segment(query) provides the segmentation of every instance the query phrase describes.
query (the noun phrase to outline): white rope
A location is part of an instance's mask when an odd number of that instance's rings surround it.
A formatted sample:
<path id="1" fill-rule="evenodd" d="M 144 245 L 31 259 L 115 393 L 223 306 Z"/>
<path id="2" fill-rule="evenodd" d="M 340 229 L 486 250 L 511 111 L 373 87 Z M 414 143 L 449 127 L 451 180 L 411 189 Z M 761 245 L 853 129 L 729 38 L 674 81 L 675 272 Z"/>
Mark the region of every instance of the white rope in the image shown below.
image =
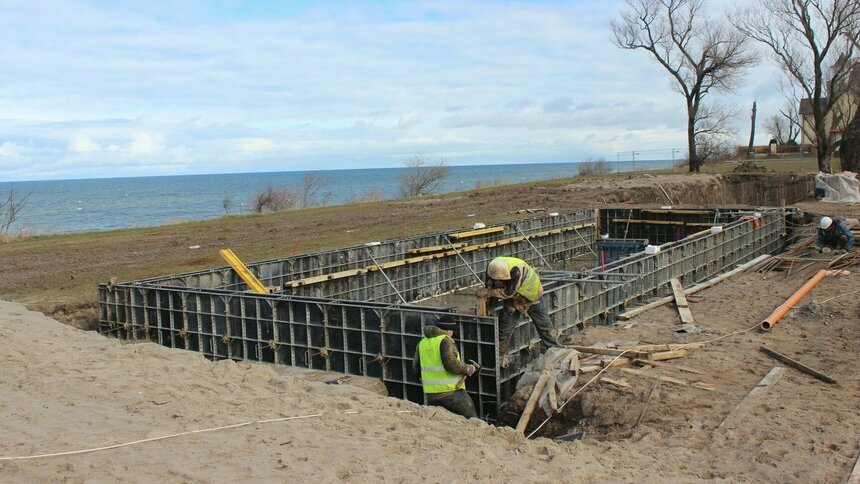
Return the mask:
<path id="1" fill-rule="evenodd" d="M 327 413 L 318 413 L 314 414 L 259 420 L 252 421 L 235 424 L 189 431 L 117 444 L 95 448 L 85 449 L 54 453 L 23 456 L 0 457 L 0 461 L 26 460 L 62 456 L 74 455 L 102 451 L 144 443 L 169 439 L 187 435 L 239 428 L 256 424 L 263 424 L 321 417 Z M 359 412 L 354 410 L 342 412 L 341 414 L 358 414 Z M 400 410 L 395 413 L 413 413 L 408 410 Z"/>

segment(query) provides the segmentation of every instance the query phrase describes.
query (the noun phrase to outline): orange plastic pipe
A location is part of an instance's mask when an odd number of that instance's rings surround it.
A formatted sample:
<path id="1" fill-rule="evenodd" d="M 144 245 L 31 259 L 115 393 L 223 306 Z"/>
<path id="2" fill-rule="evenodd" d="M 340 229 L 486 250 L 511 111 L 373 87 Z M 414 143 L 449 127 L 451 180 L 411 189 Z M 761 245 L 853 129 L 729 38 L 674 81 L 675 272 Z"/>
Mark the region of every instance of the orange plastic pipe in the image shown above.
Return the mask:
<path id="1" fill-rule="evenodd" d="M 769 330 L 792 308 L 813 288 L 824 278 L 831 275 L 839 275 L 844 273 L 844 271 L 832 270 L 826 270 L 822 269 L 810 279 L 787 300 L 773 311 L 766 319 L 762 321 L 760 326 L 762 330 Z"/>

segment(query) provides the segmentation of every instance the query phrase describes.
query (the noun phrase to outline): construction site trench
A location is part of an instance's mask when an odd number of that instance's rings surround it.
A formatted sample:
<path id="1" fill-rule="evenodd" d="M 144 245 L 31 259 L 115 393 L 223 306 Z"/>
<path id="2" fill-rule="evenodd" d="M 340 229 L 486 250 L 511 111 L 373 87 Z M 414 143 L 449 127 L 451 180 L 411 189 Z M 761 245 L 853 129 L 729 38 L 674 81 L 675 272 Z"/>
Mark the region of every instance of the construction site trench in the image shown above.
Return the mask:
<path id="1" fill-rule="evenodd" d="M 689 289 L 761 257 L 783 251 L 794 227 L 809 217 L 785 206 L 806 196 L 812 187 L 809 178 L 733 177 L 731 194 L 723 183 L 699 185 L 702 198 L 727 200 L 729 194 L 766 203 L 749 205 L 634 208 L 621 205 L 565 212 L 543 211 L 526 218 L 387 241 L 369 241 L 365 244 L 296 256 L 99 286 L 99 332 L 122 339 L 155 341 L 161 345 L 199 352 L 212 359 L 248 360 L 379 379 L 390 396 L 426 404 L 420 381 L 410 367 L 423 327 L 448 314 L 458 322 L 457 342 L 462 359 L 477 361 L 482 369 L 465 383 L 481 418 L 497 424 L 516 426 L 545 362 L 534 327 L 525 319 L 514 329 L 505 354 L 500 354 L 495 310 L 473 291 L 483 283 L 482 273 L 491 259 L 500 256 L 519 257 L 539 269 L 549 314 L 561 338 L 572 345 L 584 328 L 622 323 L 617 317 L 639 304 L 672 294 L 673 283 Z M 568 349 L 553 353 L 552 395 L 544 394 L 539 404 L 553 412 L 604 367 L 634 360 L 619 354 L 624 351 L 648 360 L 674 351 L 669 347 L 645 351 L 641 341 L 618 341 L 597 345 L 600 351 Z M 580 396 L 550 421 L 536 417 L 526 432 L 552 437 L 576 431 L 581 416 L 593 416 L 594 403 Z M 252 292 L 245 269 L 265 287 Z M 560 362 L 574 377 L 559 378 Z M 668 200 L 681 197 L 659 187 Z"/>

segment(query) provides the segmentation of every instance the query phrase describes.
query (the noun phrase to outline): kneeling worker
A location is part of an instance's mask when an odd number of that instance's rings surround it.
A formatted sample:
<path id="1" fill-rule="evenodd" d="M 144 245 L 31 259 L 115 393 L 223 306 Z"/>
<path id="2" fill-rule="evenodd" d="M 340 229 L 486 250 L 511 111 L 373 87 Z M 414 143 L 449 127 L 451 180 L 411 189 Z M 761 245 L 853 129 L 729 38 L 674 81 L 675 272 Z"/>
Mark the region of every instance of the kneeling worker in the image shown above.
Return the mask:
<path id="1" fill-rule="evenodd" d="M 843 253 L 851 250 L 853 246 L 853 234 L 841 220 L 825 216 L 821 218 L 816 243 L 817 249 L 821 252 L 829 252 L 832 250 Z"/>
<path id="2" fill-rule="evenodd" d="M 418 345 L 413 362 L 413 369 L 416 373 L 420 370 L 420 377 L 428 404 L 441 407 L 468 418 L 477 418 L 477 413 L 473 402 L 465 389 L 465 378 L 474 374 L 477 369 L 474 365 L 461 362 L 453 336 L 458 327 L 451 317 L 445 315 L 434 325 L 424 326 L 424 337 Z"/>
<path id="3" fill-rule="evenodd" d="M 535 270 L 524 261 L 513 257 L 498 257 L 490 261 L 486 273 L 486 286 L 489 290 L 488 295 L 503 300 L 504 308 L 498 313 L 499 327 L 500 354 L 507 353 L 508 343 L 515 326 L 521 319 L 523 313 L 528 314 L 534 324 L 541 339 L 542 346 L 546 348 L 560 346 L 555 334 L 555 330 L 545 306 L 541 300 L 543 289 L 539 278 Z M 514 313 L 519 313 L 515 318 Z"/>

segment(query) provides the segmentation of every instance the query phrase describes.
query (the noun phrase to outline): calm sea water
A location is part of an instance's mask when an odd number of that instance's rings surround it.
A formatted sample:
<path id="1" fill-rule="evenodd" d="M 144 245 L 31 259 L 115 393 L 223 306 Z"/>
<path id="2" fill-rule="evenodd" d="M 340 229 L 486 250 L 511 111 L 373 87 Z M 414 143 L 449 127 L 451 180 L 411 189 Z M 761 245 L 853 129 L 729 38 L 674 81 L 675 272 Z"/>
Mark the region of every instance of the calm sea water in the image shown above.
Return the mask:
<path id="1" fill-rule="evenodd" d="M 5 195 L 12 186 L 19 193 L 32 192 L 24 213 L 8 234 L 51 234 L 84 231 L 101 231 L 125 228 L 154 226 L 181 221 L 208 219 L 224 215 L 223 200 L 229 197 L 234 205 L 231 213 L 248 212 L 251 196 L 269 186 L 278 187 L 298 184 L 307 171 L 286 172 L 171 176 L 0 183 L 0 195 Z M 478 184 L 513 183 L 571 177 L 577 174 L 577 163 L 552 163 L 548 164 L 522 164 L 454 166 L 439 191 L 448 192 L 471 189 Z M 395 198 L 397 194 L 396 177 L 404 168 L 383 168 L 319 171 L 326 179 L 326 190 L 332 194 L 329 204 L 338 204 L 371 191 L 379 192 L 386 198 Z M 637 161 L 637 168 L 664 168 L 670 165 L 669 161 Z M 616 171 L 632 171 L 631 162 L 611 162 Z"/>

